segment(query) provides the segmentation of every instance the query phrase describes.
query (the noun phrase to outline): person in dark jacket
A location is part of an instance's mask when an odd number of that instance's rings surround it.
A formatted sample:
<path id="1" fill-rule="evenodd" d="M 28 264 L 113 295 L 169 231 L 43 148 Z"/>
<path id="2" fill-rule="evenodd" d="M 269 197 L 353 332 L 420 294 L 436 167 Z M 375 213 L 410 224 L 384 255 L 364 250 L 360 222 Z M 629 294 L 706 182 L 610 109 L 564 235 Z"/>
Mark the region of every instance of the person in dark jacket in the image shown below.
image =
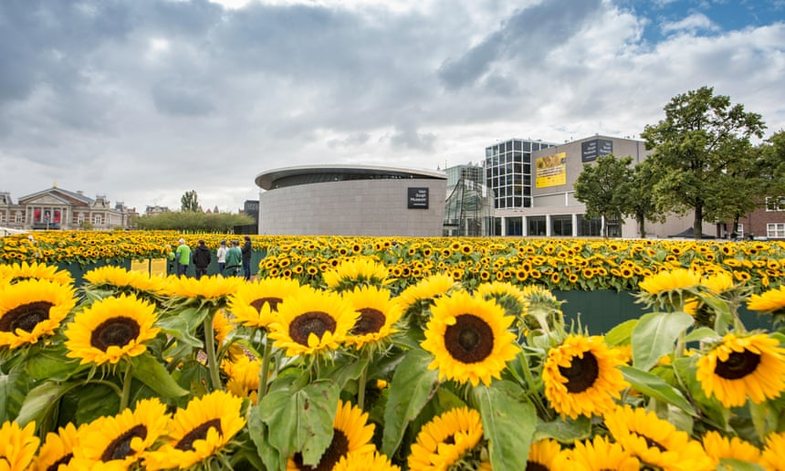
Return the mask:
<path id="1" fill-rule="evenodd" d="M 211 261 L 211 251 L 207 248 L 204 240 L 199 240 L 198 245 L 194 252 L 193 258 L 195 267 L 196 278 L 199 279 L 203 275 L 207 275 L 207 269 Z"/>
<path id="2" fill-rule="evenodd" d="M 245 235 L 244 239 L 244 243 L 242 249 L 242 263 L 244 278 L 249 281 L 251 277 L 251 265 L 252 246 L 250 236 Z"/>

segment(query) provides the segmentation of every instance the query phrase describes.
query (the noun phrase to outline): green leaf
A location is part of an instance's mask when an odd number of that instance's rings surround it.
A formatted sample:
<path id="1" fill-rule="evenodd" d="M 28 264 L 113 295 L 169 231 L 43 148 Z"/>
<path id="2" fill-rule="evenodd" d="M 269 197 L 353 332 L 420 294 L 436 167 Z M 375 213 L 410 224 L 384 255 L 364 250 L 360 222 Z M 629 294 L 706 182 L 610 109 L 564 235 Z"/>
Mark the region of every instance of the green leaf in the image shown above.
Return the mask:
<path id="1" fill-rule="evenodd" d="M 479 406 L 483 425 L 484 435 L 489 441 L 489 448 L 491 465 L 495 469 L 510 469 L 521 470 L 526 469 L 527 465 L 528 452 L 535 430 L 538 418 L 534 407 L 528 400 L 522 388 L 516 384 L 506 381 L 495 381 L 490 387 L 482 385 L 475 387 L 473 393 Z"/>
<path id="2" fill-rule="evenodd" d="M 363 371 L 368 365 L 369 361 L 369 357 L 364 355 L 357 359 L 346 356 L 343 360 L 345 361 L 336 364 L 335 368 L 325 374 L 324 376 L 333 379 L 342 390 L 348 382 L 359 378 Z"/>
<path id="3" fill-rule="evenodd" d="M 719 338 L 719 336 L 713 329 L 703 326 L 690 332 L 685 338 L 685 342 L 694 342 L 703 341 L 709 339 Z"/>
<path id="4" fill-rule="evenodd" d="M 632 332 L 637 325 L 639 320 L 637 319 L 631 319 L 617 325 L 605 334 L 605 342 L 610 346 L 616 346 L 629 344 Z"/>
<path id="5" fill-rule="evenodd" d="M 182 368 L 171 374 L 175 378 L 178 384 L 185 389 L 191 392 L 192 395 L 197 397 L 209 392 L 209 371 L 206 366 L 194 360 L 190 360 L 183 364 Z"/>
<path id="6" fill-rule="evenodd" d="M 333 424 L 336 413 L 340 390 L 337 384 L 330 380 L 319 380 L 298 390 L 284 389 L 274 391 L 267 394 L 260 404 L 260 416 L 266 427 L 276 432 L 269 436 L 269 443 L 283 456 L 287 457 L 296 452 L 301 451 L 304 465 L 316 465 L 320 458 L 331 442 L 333 434 Z"/>
<path id="7" fill-rule="evenodd" d="M 282 470 L 286 468 L 286 456 L 282 457 L 275 448 L 270 445 L 269 440 L 269 430 L 265 425 L 261 417 L 261 406 L 253 406 L 249 414 L 248 425 L 249 435 L 255 446 L 258 454 L 267 469 L 272 470 Z"/>
<path id="8" fill-rule="evenodd" d="M 418 347 L 407 352 L 394 374 L 390 386 L 390 390 L 384 414 L 384 427 L 382 441 L 382 451 L 388 456 L 393 456 L 401 441 L 409 423 L 416 418 L 421 410 L 431 397 L 431 393 L 437 381 L 437 371 L 426 368 L 432 360 L 431 355 Z"/>
<path id="9" fill-rule="evenodd" d="M 552 438 L 562 443 L 571 444 L 577 440 L 582 440 L 590 437 L 591 433 L 591 421 L 587 418 L 582 416 L 575 420 L 566 418 L 560 419 L 550 422 L 538 422 L 533 439 L 535 441 L 547 438 Z"/>
<path id="10" fill-rule="evenodd" d="M 746 471 L 763 471 L 763 469 L 760 465 L 735 459 L 724 458 L 720 460 L 720 466 L 716 469 L 721 470 Z"/>
<path id="11" fill-rule="evenodd" d="M 48 381 L 33 388 L 26 396 L 16 420 L 19 425 L 25 425 L 31 421 L 41 423 L 55 407 L 62 395 L 76 385 L 75 383 L 60 383 Z"/>
<path id="12" fill-rule="evenodd" d="M 731 414 L 730 410 L 722 405 L 717 399 L 707 397 L 703 391 L 699 381 L 696 379 L 696 357 L 683 357 L 677 358 L 673 361 L 673 369 L 681 385 L 686 388 L 686 392 L 692 397 L 692 401 L 696 403 L 704 416 L 702 420 L 721 430 L 727 429 Z"/>
<path id="13" fill-rule="evenodd" d="M 146 352 L 132 359 L 132 376 L 155 391 L 158 394 L 164 398 L 174 398 L 187 395 L 188 391 L 179 386 L 163 365 L 156 360 L 153 356 Z"/>
<path id="14" fill-rule="evenodd" d="M 12 420 L 16 417 L 23 403 L 29 387 L 29 378 L 22 374 L 21 368 L 14 368 L 7 374 L 0 374 L 0 423 Z"/>
<path id="15" fill-rule="evenodd" d="M 30 377 L 37 380 L 43 380 L 48 379 L 54 381 L 67 381 L 75 372 L 88 367 L 80 365 L 78 360 L 69 359 L 55 351 L 42 350 L 31 356 L 26 361 L 25 368 Z"/>
<path id="16" fill-rule="evenodd" d="M 642 370 L 647 371 L 655 365 L 661 356 L 673 351 L 675 341 L 694 321 L 692 317 L 685 313 L 676 312 L 672 313 L 652 313 L 642 316 L 632 332 L 633 365 Z"/>
<path id="17" fill-rule="evenodd" d="M 193 308 L 182 309 L 178 314 L 162 318 L 157 323 L 164 333 L 177 339 L 179 343 L 194 347 L 199 347 L 203 345 L 203 342 L 195 336 L 196 329 L 200 326 L 209 312 L 209 309 Z"/>
<path id="18" fill-rule="evenodd" d="M 112 416 L 118 412 L 120 400 L 115 391 L 108 386 L 100 384 L 87 384 L 69 392 L 69 395 L 76 395 L 77 408 L 75 418 L 78 424 L 82 424 L 91 422 L 97 418 L 103 416 Z"/>
<path id="19" fill-rule="evenodd" d="M 692 416 L 697 416 L 696 412 L 690 403 L 679 390 L 666 383 L 662 378 L 634 367 L 621 366 L 620 369 L 624 376 L 625 380 L 631 384 L 633 389 L 658 400 L 674 405 Z"/>
<path id="20" fill-rule="evenodd" d="M 765 438 L 771 433 L 776 432 L 778 424 L 778 418 L 771 407 L 766 403 L 756 404 L 750 401 L 750 414 L 755 431 L 760 441 L 765 443 Z"/>

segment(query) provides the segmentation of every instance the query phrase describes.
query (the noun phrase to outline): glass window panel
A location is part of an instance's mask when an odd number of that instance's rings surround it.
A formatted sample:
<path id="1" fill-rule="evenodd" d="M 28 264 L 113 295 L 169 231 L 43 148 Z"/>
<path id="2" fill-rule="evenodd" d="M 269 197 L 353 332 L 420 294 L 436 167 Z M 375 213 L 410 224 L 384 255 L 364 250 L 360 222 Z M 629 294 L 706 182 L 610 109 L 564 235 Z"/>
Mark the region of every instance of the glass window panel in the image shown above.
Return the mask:
<path id="1" fill-rule="evenodd" d="M 514 150 L 521 150 L 522 144 L 522 142 L 518 140 L 517 140 L 515 141 L 514 142 Z"/>

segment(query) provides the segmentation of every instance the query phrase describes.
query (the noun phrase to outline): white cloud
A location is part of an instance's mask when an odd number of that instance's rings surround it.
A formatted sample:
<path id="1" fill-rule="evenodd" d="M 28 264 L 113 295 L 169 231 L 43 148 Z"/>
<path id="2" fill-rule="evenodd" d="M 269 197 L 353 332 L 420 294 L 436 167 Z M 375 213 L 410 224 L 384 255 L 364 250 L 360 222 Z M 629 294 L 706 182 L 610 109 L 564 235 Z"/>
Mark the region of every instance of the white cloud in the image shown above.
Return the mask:
<path id="1" fill-rule="evenodd" d="M 720 30 L 719 26 L 712 22 L 708 17 L 701 13 L 694 13 L 678 21 L 672 22 L 666 22 L 661 25 L 661 31 L 665 34 L 683 33 L 694 34 L 704 31 L 712 32 L 716 32 Z"/>

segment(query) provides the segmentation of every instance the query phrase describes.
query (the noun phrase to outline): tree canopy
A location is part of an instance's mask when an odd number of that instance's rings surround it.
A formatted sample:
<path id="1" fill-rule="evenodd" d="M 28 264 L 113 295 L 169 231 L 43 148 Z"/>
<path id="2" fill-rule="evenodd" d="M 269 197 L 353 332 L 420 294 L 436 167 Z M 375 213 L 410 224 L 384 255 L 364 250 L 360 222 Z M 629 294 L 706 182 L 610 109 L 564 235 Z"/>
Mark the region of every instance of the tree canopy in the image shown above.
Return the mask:
<path id="1" fill-rule="evenodd" d="M 202 210 L 201 206 L 199 205 L 197 192 L 194 190 L 186 191 L 181 198 L 181 212 L 201 212 Z"/>
<path id="2" fill-rule="evenodd" d="M 642 134 L 648 148 L 653 151 L 649 159 L 656 174 L 660 177 L 652 189 L 659 211 L 694 212 L 693 232 L 697 238 L 702 235 L 702 221 L 707 217 L 717 217 L 743 206 L 740 202 L 751 195 L 750 191 L 740 189 L 748 175 L 734 171 L 749 164 L 752 153 L 747 151 L 752 137 L 762 137 L 765 126 L 759 114 L 744 111 L 743 104 L 731 104 L 729 96 L 715 95 L 712 87 L 703 87 L 674 97 L 664 108 L 666 118 L 655 125 L 646 126 Z M 732 187 L 739 188 L 739 192 L 730 198 L 721 197 Z"/>
<path id="3" fill-rule="evenodd" d="M 625 195 L 631 179 L 632 172 L 630 165 L 632 161 L 631 157 L 618 158 L 611 154 L 598 158 L 594 164 L 585 166 L 574 184 L 576 199 L 586 204 L 586 216 L 591 218 L 598 217 L 603 217 L 606 222 L 603 228 L 603 235 L 608 236 L 607 222 L 613 220 L 620 221 L 627 211 L 627 199 Z"/>
<path id="4" fill-rule="evenodd" d="M 134 224 L 137 228 L 145 230 L 174 230 L 196 232 L 216 232 L 223 233 L 232 232 L 235 226 L 254 224 L 254 220 L 249 216 L 242 214 L 216 213 L 190 212 L 168 212 L 152 215 L 141 216 L 135 219 Z"/>

